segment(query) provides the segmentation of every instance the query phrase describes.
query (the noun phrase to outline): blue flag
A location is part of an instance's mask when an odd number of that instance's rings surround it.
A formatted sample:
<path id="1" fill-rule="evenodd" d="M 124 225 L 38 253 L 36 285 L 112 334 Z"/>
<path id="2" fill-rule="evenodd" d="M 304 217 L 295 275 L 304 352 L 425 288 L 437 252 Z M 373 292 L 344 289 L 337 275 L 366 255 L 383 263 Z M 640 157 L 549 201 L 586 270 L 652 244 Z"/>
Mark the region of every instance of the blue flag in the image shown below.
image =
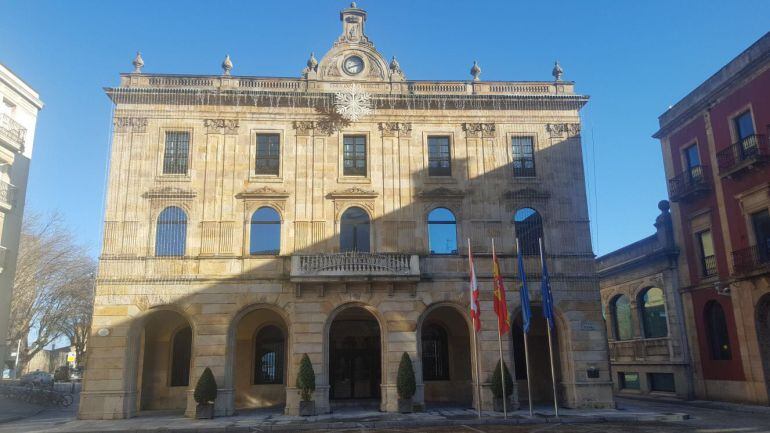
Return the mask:
<path id="1" fill-rule="evenodd" d="M 541 292 L 543 307 L 543 314 L 546 319 L 551 330 L 554 330 L 554 323 L 553 300 L 549 277 L 545 257 L 542 250 L 542 243 L 541 246 L 541 259 L 542 271 Z"/>
<path id="2" fill-rule="evenodd" d="M 525 334 L 529 332 L 530 326 L 531 316 L 530 301 L 523 261 L 523 256 L 519 250 L 519 243 L 517 238 L 518 271 L 521 281 L 520 296 L 522 319 L 523 331 Z"/>

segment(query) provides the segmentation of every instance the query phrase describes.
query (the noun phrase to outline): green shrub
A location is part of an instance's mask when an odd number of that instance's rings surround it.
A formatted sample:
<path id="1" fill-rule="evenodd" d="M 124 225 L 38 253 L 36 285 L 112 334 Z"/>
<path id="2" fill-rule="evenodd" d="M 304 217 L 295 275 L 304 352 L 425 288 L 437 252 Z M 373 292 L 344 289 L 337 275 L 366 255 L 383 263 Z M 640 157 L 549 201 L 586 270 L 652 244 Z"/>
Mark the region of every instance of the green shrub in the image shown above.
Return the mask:
<path id="1" fill-rule="evenodd" d="M 496 398 L 503 398 L 503 392 L 501 380 L 501 373 L 500 362 L 497 362 L 491 381 L 491 386 L 493 394 Z M 510 397 L 513 392 L 513 381 L 506 364 L 503 363 L 504 370 L 505 384 L 505 391 L 506 397 Z"/>
<path id="2" fill-rule="evenodd" d="M 310 401 L 312 394 L 315 390 L 316 387 L 315 382 L 315 374 L 310 360 L 307 354 L 304 354 L 301 360 L 296 382 L 296 387 L 300 390 L 302 401 Z"/>
<path id="3" fill-rule="evenodd" d="M 416 380 L 412 362 L 410 356 L 405 352 L 404 352 L 400 361 L 397 377 L 397 393 L 401 399 L 408 399 L 412 397 L 416 390 Z"/>
<path id="4" fill-rule="evenodd" d="M 214 376 L 210 368 L 206 367 L 196 385 L 194 392 L 194 399 L 198 404 L 211 403 L 217 398 L 217 384 Z"/>

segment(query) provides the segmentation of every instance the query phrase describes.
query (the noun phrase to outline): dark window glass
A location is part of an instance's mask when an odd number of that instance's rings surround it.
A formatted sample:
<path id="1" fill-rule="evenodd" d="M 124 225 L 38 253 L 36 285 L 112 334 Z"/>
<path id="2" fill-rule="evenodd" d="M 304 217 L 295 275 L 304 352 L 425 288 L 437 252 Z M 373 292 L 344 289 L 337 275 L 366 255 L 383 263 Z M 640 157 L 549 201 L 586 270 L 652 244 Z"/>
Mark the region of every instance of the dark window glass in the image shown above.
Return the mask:
<path id="1" fill-rule="evenodd" d="M 449 380 L 449 370 L 447 332 L 440 326 L 432 324 L 425 327 L 422 333 L 422 354 L 423 380 Z"/>
<path id="2" fill-rule="evenodd" d="M 713 300 L 706 304 L 704 317 L 711 358 L 713 360 L 731 360 L 731 351 L 727 324 L 725 314 L 721 304 Z"/>
<path id="3" fill-rule="evenodd" d="M 624 372 L 618 372 L 619 384 L 621 389 L 625 389 L 640 390 L 640 384 L 639 377 L 638 373 Z"/>
<path id="4" fill-rule="evenodd" d="M 255 255 L 278 255 L 280 251 L 280 240 L 281 222 L 280 217 L 274 209 L 267 207 L 262 207 L 253 214 L 251 220 L 250 247 L 250 254 Z"/>
<path id="5" fill-rule="evenodd" d="M 700 251 L 701 259 L 702 272 L 703 277 L 709 277 L 717 274 L 716 260 L 712 236 L 710 230 L 706 230 L 696 234 Z"/>
<path id="6" fill-rule="evenodd" d="M 537 211 L 531 208 L 522 208 L 517 211 L 514 216 L 514 222 L 516 234 L 520 245 L 520 253 L 526 255 L 535 255 L 539 254 L 539 241 L 543 236 L 542 218 Z"/>
<path id="7" fill-rule="evenodd" d="M 752 224 L 755 236 L 757 248 L 757 252 L 759 263 L 765 263 L 770 261 L 770 214 L 767 209 L 751 215 Z"/>
<path id="8" fill-rule="evenodd" d="M 656 338 L 668 336 L 665 302 L 663 291 L 659 288 L 652 287 L 644 291 L 640 297 L 639 302 L 644 334 L 645 338 Z"/>
<path id="9" fill-rule="evenodd" d="M 456 222 L 453 213 L 447 209 L 443 208 L 437 208 L 430 212 L 428 219 L 428 231 L 430 254 L 458 254 L 457 241 Z"/>
<path id="10" fill-rule="evenodd" d="M 370 224 L 368 214 L 358 207 L 351 207 L 344 212 L 341 218 L 340 225 L 340 250 L 344 252 L 351 251 L 370 252 Z"/>
<path id="11" fill-rule="evenodd" d="M 750 111 L 747 111 L 734 118 L 735 128 L 738 140 L 741 141 L 750 136 L 755 134 L 754 127 Z"/>
<path id="12" fill-rule="evenodd" d="M 171 371 L 170 386 L 189 386 L 191 352 L 192 334 L 189 326 L 177 332 L 174 336 L 172 344 Z"/>
<path id="13" fill-rule="evenodd" d="M 664 392 L 672 392 L 672 393 L 676 391 L 675 384 L 674 375 L 670 373 L 648 373 L 648 379 L 650 386 L 651 391 Z"/>
<path id="14" fill-rule="evenodd" d="M 688 168 L 696 167 L 701 165 L 697 145 L 693 144 L 685 149 L 685 157 Z"/>
<path id="15" fill-rule="evenodd" d="M 284 383 L 284 352 L 285 340 L 282 332 L 277 326 L 266 326 L 259 331 L 255 339 L 255 359 L 254 384 L 280 384 Z"/>
<path id="16" fill-rule="evenodd" d="M 189 132 L 166 132 L 165 149 L 164 153 L 163 170 L 163 174 L 186 174 L 188 169 L 189 141 Z"/>
<path id="17" fill-rule="evenodd" d="M 257 142 L 255 168 L 255 174 L 260 175 L 279 175 L 280 153 L 280 134 L 257 134 Z"/>
<path id="18" fill-rule="evenodd" d="M 345 136 L 343 140 L 343 175 L 348 176 L 366 176 L 367 172 L 367 161 L 366 136 Z"/>
<path id="19" fill-rule="evenodd" d="M 512 137 L 511 141 L 512 149 L 512 155 L 513 173 L 515 177 L 531 177 L 535 176 L 534 146 L 532 137 Z"/>
<path id="20" fill-rule="evenodd" d="M 625 295 L 620 295 L 611 300 L 611 308 L 612 320 L 614 331 L 615 340 L 628 340 L 632 339 L 634 335 L 630 301 Z"/>
<path id="21" fill-rule="evenodd" d="M 157 220 L 155 254 L 157 256 L 184 256 L 186 245 L 186 234 L 187 220 L 186 213 L 181 208 L 175 207 L 168 207 L 161 212 Z"/>
<path id="22" fill-rule="evenodd" d="M 429 162 L 429 176 L 451 176 L 451 168 L 450 145 L 449 137 L 429 137 L 428 140 Z"/>

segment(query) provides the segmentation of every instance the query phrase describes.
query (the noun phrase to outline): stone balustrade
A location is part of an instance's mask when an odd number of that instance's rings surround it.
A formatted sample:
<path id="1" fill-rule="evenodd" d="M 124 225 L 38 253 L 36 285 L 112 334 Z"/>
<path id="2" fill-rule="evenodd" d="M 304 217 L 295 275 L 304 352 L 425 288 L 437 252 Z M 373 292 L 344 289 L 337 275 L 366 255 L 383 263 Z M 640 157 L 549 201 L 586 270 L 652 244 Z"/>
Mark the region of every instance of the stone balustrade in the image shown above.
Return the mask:
<path id="1" fill-rule="evenodd" d="M 420 277 L 419 259 L 417 255 L 394 253 L 380 253 L 347 252 L 343 253 L 321 254 L 305 254 L 293 255 L 291 259 L 291 281 L 317 281 L 336 280 L 349 281 L 364 280 L 387 281 L 418 281 Z"/>

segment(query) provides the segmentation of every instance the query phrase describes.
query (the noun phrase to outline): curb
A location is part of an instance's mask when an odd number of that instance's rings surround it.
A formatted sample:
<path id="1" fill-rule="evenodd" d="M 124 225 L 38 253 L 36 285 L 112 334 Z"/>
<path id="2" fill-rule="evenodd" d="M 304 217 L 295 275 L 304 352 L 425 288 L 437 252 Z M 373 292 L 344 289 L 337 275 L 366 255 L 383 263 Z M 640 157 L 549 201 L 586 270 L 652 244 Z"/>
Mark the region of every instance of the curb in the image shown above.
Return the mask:
<path id="1" fill-rule="evenodd" d="M 673 403 L 681 405 L 701 408 L 706 409 L 714 409 L 728 411 L 757 414 L 765 414 L 770 415 L 770 407 L 737 403 L 713 401 L 701 400 L 684 400 L 668 398 L 651 397 L 632 395 L 615 396 L 622 399 L 661 403 Z"/>

